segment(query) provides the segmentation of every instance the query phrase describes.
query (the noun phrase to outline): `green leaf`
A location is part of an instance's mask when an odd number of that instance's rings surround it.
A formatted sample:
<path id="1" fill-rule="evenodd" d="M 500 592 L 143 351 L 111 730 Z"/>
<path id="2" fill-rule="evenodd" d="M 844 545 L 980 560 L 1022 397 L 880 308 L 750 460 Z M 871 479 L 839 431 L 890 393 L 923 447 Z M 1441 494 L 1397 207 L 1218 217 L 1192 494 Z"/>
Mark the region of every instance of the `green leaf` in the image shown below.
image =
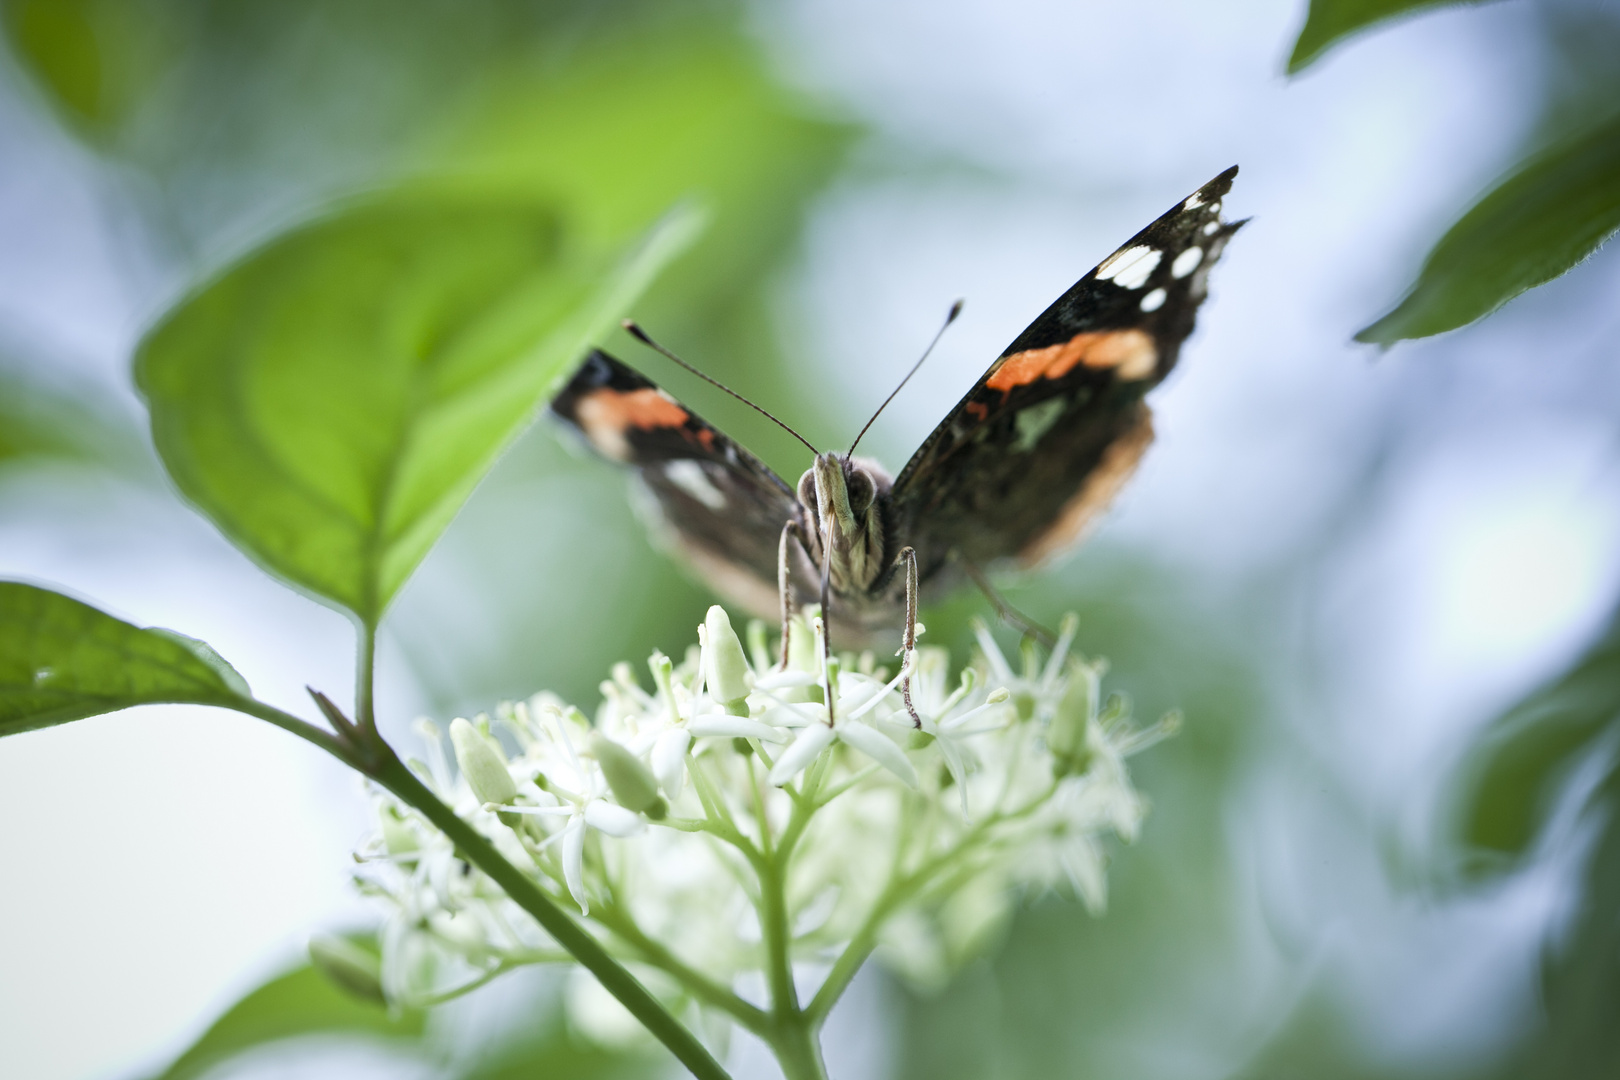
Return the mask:
<path id="1" fill-rule="evenodd" d="M 411 1010 L 393 1013 L 377 1004 L 362 1000 L 332 982 L 312 965 L 306 965 L 269 980 L 236 1002 L 155 1080 L 191 1080 L 230 1058 L 277 1041 L 308 1035 L 337 1034 L 405 1042 L 418 1040 L 425 1026 L 425 1013 Z"/>
<path id="2" fill-rule="evenodd" d="M 1590 255 L 1620 226 L 1620 118 L 1619 114 L 1581 134 L 1535 155 L 1472 207 L 1446 234 L 1429 254 L 1415 287 L 1397 308 L 1355 335 L 1358 341 L 1385 345 L 1453 330 L 1484 316 L 1522 292 L 1556 278 Z"/>
<path id="3" fill-rule="evenodd" d="M 64 595 L 21 583 L 0 581 L 0 737 L 143 704 L 186 703 L 231 706 L 249 695 L 247 683 L 207 645 L 167 630 L 138 628 Z"/>
<path id="4" fill-rule="evenodd" d="M 1313 62 L 1338 40 L 1385 21 L 1439 7 L 1484 3 L 1490 0 L 1311 0 L 1306 21 L 1299 34 L 1287 64 L 1287 74 L 1294 75 Z"/>
<path id="5" fill-rule="evenodd" d="M 274 574 L 348 609 L 371 626 L 506 445 L 526 426 L 556 378 L 692 233 L 692 216 L 683 214 L 655 233 L 637 257 L 619 269 L 572 249 L 553 210 L 531 198 L 429 196 L 420 193 L 367 203 L 279 237 L 179 304 L 142 342 L 136 358 L 136 381 L 149 402 L 156 448 L 178 486 L 228 537 Z"/>
<path id="6" fill-rule="evenodd" d="M 570 1080 L 646 1080 L 668 1074 L 667 1060 L 647 1054 L 645 1044 L 611 1049 L 585 1042 L 571 1033 L 560 1015 L 553 1015 L 524 1033 L 524 1037 L 477 1060 L 464 1072 L 453 1074 L 457 1080 L 528 1080 L 547 1077 L 566 1078 Z"/>
<path id="7" fill-rule="evenodd" d="M 1465 766 L 1459 825 L 1460 839 L 1476 852 L 1490 855 L 1496 868 L 1526 854 L 1543 828 L 1565 780 L 1598 739 L 1620 722 L 1620 618 L 1618 614 L 1602 636 L 1569 670 L 1527 696 L 1495 721 Z"/>
<path id="8" fill-rule="evenodd" d="M 176 13 L 156 4 L 137 5 L 127 0 L 8 0 L 0 5 L 0 14 L 14 54 L 42 85 L 67 119 L 84 134 L 102 138 L 127 119 L 132 110 L 156 89 L 171 68 L 179 46 Z"/>

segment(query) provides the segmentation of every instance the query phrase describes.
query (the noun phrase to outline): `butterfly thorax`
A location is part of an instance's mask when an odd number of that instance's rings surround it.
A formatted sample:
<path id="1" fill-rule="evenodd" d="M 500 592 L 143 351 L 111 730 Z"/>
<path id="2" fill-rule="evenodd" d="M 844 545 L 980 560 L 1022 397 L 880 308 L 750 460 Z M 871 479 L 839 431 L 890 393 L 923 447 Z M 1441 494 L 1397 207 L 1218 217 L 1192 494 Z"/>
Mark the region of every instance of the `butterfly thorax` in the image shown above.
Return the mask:
<path id="1" fill-rule="evenodd" d="M 824 544 L 830 546 L 829 578 L 834 594 L 866 593 L 886 577 L 892 557 L 886 549 L 887 514 L 892 478 L 873 460 L 823 452 L 800 478 L 797 491 L 811 527 L 806 539 L 814 561 L 819 565 L 825 556 Z"/>

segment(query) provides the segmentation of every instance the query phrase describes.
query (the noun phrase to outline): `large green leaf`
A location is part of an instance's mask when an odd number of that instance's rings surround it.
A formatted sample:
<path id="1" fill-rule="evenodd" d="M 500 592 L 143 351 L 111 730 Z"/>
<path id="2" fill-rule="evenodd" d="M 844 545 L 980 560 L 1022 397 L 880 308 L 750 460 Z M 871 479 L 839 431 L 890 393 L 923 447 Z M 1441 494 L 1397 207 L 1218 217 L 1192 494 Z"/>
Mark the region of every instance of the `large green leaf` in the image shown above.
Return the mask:
<path id="1" fill-rule="evenodd" d="M 1287 73 L 1295 74 L 1313 62 L 1338 40 L 1385 21 L 1437 7 L 1484 3 L 1489 0 L 1311 0 L 1306 21 L 1299 34 L 1287 64 Z"/>
<path id="2" fill-rule="evenodd" d="M 0 581 L 0 737 L 134 706 L 155 703 L 234 704 L 249 696 L 247 683 L 207 645 L 167 630 L 138 628 L 64 595 L 21 583 Z"/>
<path id="3" fill-rule="evenodd" d="M 417 1041 L 425 1026 L 425 1013 L 413 1010 L 392 1012 L 343 990 L 310 964 L 270 979 L 237 1001 L 155 1080 L 191 1080 L 230 1058 L 282 1040 L 311 1035 L 346 1035 L 401 1042 Z"/>
<path id="4" fill-rule="evenodd" d="M 1620 113 L 1609 120 L 1536 155 L 1486 195 L 1451 228 L 1430 253 L 1414 288 L 1398 307 L 1356 335 L 1358 341 L 1388 345 L 1400 340 L 1424 337 L 1460 327 L 1488 314 L 1520 293 L 1558 277 L 1588 256 L 1620 226 Z"/>
<path id="5" fill-rule="evenodd" d="M 1599 639 L 1570 669 L 1526 697 L 1495 721 L 1466 766 L 1460 817 L 1460 839 L 1474 851 L 1492 855 L 1495 867 L 1525 854 L 1535 841 L 1572 770 L 1600 737 L 1620 721 L 1620 619 L 1618 615 Z"/>
<path id="6" fill-rule="evenodd" d="M 684 239 L 688 218 L 656 232 L 638 257 L 617 269 L 572 250 L 554 211 L 532 200 L 417 195 L 363 204 L 282 236 L 240 262 L 179 305 L 142 341 L 135 376 L 149 403 L 157 449 L 182 492 L 264 567 L 373 623 L 502 450 L 528 422 L 553 382 L 608 317 L 616 316 Z"/>

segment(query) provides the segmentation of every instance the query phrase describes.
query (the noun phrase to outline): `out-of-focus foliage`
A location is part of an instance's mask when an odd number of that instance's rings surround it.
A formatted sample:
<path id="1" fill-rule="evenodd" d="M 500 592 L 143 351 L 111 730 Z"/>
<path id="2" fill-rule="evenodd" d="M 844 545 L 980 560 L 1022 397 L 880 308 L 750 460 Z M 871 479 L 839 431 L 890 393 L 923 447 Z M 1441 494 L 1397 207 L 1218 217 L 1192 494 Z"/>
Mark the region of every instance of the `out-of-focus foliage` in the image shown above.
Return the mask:
<path id="1" fill-rule="evenodd" d="M 180 489 L 232 539 L 274 573 L 348 608 L 372 625 L 496 457 L 531 419 L 553 381 L 672 253 L 665 229 L 627 269 L 606 273 L 564 235 L 557 215 L 544 205 L 511 201 L 453 202 L 397 198 L 351 210 L 277 239 L 181 304 L 143 342 L 136 360 L 136 381 L 148 399 L 157 449 Z"/>
<path id="2" fill-rule="evenodd" d="M 118 0 L 8 0 L 1 10 L 13 48 L 49 90 L 67 118 L 91 137 L 106 137 L 127 121 L 133 108 L 155 90 L 174 54 L 175 19 L 156 5 L 127 4 Z"/>
<path id="3" fill-rule="evenodd" d="M 1398 307 L 1356 335 L 1357 341 L 1389 345 L 1399 340 L 1425 337 L 1460 327 L 1485 316 L 1518 294 L 1558 277 L 1588 256 L 1620 226 L 1620 116 L 1620 112 L 1605 122 L 1529 158 L 1454 224 L 1429 254 L 1414 288 Z"/>
<path id="4" fill-rule="evenodd" d="M 50 463 L 106 469 L 133 476 L 148 461 L 137 432 L 120 418 L 95 387 L 40 379 L 23 366 L 0 363 L 0 476 L 13 467 L 19 470 Z"/>
<path id="5" fill-rule="evenodd" d="M 426 1010 L 389 1009 L 357 997 L 335 984 L 313 965 L 307 964 L 274 976 L 236 1001 L 162 1072 L 150 1080 L 194 1080 L 235 1059 L 303 1040 L 335 1037 L 374 1044 L 419 1063 L 432 1062 L 443 1080 L 527 1080 L 534 1077 L 556 1077 L 571 1080 L 640 1080 L 661 1075 L 659 1060 L 638 1047 L 610 1050 L 585 1042 L 570 1033 L 555 1002 L 536 1002 L 536 1013 L 516 1032 L 472 1053 L 457 1050 L 452 1041 L 430 1029 Z M 374 951 L 376 941 L 364 935 L 352 938 L 358 946 Z"/>
<path id="6" fill-rule="evenodd" d="M 246 682 L 206 644 L 164 629 L 141 629 L 60 594 L 15 582 L 0 582 L 0 735 L 11 735 L 141 704 L 176 703 L 228 705 L 250 695 Z"/>
<path id="7" fill-rule="evenodd" d="M 1543 975 L 1544 1023 L 1500 1075 L 1506 1080 L 1579 1080 L 1620 1075 L 1620 1038 L 1616 1038 L 1615 1017 L 1620 1014 L 1620 885 L 1620 770 L 1610 760 L 1608 774 L 1598 789 L 1586 819 L 1602 827 L 1589 859 L 1580 894 L 1580 907 L 1565 937 L 1549 944 Z"/>
<path id="8" fill-rule="evenodd" d="M 312 965 L 307 964 L 270 978 L 231 1005 L 170 1066 L 151 1080 L 189 1080 L 202 1076 L 229 1059 L 289 1039 L 321 1035 L 378 1040 L 402 1046 L 413 1046 L 423 1038 L 427 1018 L 423 1011 L 401 1010 L 393 1012 L 373 1002 L 362 1000 L 337 986 Z"/>
<path id="9" fill-rule="evenodd" d="M 1534 692 L 1498 718 L 1479 741 L 1465 770 L 1464 793 L 1458 823 L 1458 841 L 1485 860 L 1480 869 L 1502 870 L 1516 865 L 1532 848 L 1575 770 L 1605 738 L 1620 736 L 1620 619 L 1618 615 L 1594 645 L 1567 671 Z"/>
<path id="10" fill-rule="evenodd" d="M 1607 21 L 1567 11 L 1545 15 L 1552 39 L 1559 40 L 1568 63 L 1556 65 L 1555 84 L 1542 129 L 1508 175 L 1455 222 L 1427 256 L 1416 283 L 1396 308 L 1356 334 L 1355 340 L 1387 347 L 1398 341 L 1426 337 L 1461 327 L 1486 316 L 1519 294 L 1557 278 L 1593 253 L 1620 225 L 1620 81 L 1612 26 Z M 1288 73 L 1296 74 L 1343 37 L 1394 16 L 1450 4 L 1450 0 L 1314 0 L 1288 63 Z"/>
<path id="11" fill-rule="evenodd" d="M 1401 16 L 1413 15 L 1426 10 L 1468 3 L 1482 3 L 1490 0 L 1310 0 L 1308 15 L 1295 43 L 1287 64 L 1287 74 L 1295 74 L 1307 67 L 1340 40 Z"/>

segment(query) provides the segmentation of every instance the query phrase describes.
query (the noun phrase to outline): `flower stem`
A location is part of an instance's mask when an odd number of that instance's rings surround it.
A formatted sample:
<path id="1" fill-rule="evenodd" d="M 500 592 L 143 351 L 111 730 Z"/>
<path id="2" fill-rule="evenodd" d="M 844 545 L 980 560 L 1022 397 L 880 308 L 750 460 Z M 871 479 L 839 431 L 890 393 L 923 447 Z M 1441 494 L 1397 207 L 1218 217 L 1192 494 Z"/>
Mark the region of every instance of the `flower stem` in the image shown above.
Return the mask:
<path id="1" fill-rule="evenodd" d="M 371 775 L 375 781 L 421 813 L 452 841 L 460 854 L 500 886 L 509 898 L 536 919 L 551 937 L 597 978 L 606 989 L 699 1080 L 731 1080 L 726 1072 L 701 1043 L 640 984 L 631 973 L 611 957 L 599 942 L 540 890 L 534 882 L 504 858 L 493 844 L 429 791 L 398 758 L 390 753 Z"/>
<path id="2" fill-rule="evenodd" d="M 372 621 L 366 619 L 361 621 L 358 633 L 356 675 L 355 718 L 361 730 L 369 734 L 375 734 L 376 730 L 374 702 L 374 682 L 376 643 L 376 627 Z"/>
<path id="3" fill-rule="evenodd" d="M 435 796 L 411 771 L 376 732 L 359 731 L 357 739 L 335 737 L 283 711 L 253 699 L 243 699 L 233 707 L 310 741 L 364 774 L 421 813 L 449 839 L 463 857 L 493 880 L 513 902 L 531 915 L 562 948 L 591 973 L 656 1038 L 699 1080 L 731 1080 L 730 1076 L 698 1040 L 586 931 L 539 889 L 538 885 L 504 858 L 492 843 Z M 363 664 L 360 699 L 368 704 L 370 664 Z M 362 657 L 370 656 L 375 638 L 368 633 L 363 637 Z"/>
<path id="4" fill-rule="evenodd" d="M 815 1027 L 803 1013 L 796 1012 L 792 1021 L 779 1026 L 772 1036 L 769 1043 L 786 1080 L 828 1080 Z"/>

